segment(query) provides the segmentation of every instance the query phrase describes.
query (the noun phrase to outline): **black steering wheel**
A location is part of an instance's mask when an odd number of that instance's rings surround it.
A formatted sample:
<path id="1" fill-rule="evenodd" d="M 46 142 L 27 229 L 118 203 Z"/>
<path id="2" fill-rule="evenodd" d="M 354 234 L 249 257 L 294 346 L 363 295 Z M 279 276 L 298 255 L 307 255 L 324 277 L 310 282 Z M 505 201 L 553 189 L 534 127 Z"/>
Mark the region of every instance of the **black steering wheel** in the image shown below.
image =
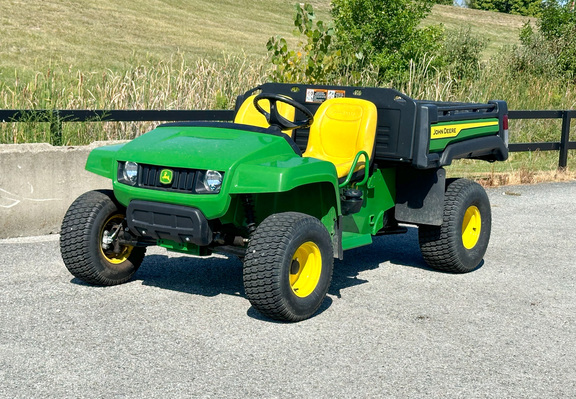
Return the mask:
<path id="1" fill-rule="evenodd" d="M 283 130 L 309 127 L 313 122 L 314 118 L 312 112 L 307 108 L 298 102 L 286 96 L 273 93 L 260 93 L 253 100 L 254 105 L 258 111 L 264 115 L 268 123 L 272 126 L 276 126 Z M 297 121 L 291 121 L 279 114 L 276 104 L 278 102 L 285 103 L 300 111 L 305 115 L 305 119 Z M 269 101 L 270 105 L 270 112 L 266 112 L 259 103 L 260 101 L 265 99 Z"/>

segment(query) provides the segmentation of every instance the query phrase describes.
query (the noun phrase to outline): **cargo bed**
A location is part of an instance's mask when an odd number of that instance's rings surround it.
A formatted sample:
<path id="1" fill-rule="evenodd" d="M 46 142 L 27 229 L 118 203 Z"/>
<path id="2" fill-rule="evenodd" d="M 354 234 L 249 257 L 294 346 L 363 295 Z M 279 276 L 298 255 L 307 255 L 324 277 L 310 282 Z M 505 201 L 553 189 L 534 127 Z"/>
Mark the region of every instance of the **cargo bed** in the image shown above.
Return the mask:
<path id="1" fill-rule="evenodd" d="M 421 169 L 430 169 L 449 165 L 453 159 L 464 158 L 492 161 L 502 161 L 508 158 L 507 139 L 507 106 L 505 101 L 489 101 L 487 104 L 415 100 L 396 90 L 387 88 L 359 87 L 267 83 L 249 91 L 237 99 L 237 107 L 250 95 L 260 91 L 285 95 L 303 104 L 314 113 L 324 100 L 335 97 L 349 97 L 369 100 L 376 105 L 378 112 L 376 139 L 373 160 L 381 166 L 388 164 L 398 164 L 409 165 Z M 301 150 L 305 150 L 308 139 L 309 128 L 295 130 L 294 140 Z M 296 119 L 304 117 L 297 112 Z"/>

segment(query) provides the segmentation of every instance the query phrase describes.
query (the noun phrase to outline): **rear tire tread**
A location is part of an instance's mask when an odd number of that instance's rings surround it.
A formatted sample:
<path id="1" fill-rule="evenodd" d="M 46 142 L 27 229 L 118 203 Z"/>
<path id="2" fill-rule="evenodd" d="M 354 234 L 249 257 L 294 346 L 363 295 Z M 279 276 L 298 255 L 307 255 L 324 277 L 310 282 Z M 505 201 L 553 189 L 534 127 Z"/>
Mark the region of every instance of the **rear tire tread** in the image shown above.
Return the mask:
<path id="1" fill-rule="evenodd" d="M 474 270 L 480 262 L 489 241 L 491 218 L 488 198 L 484 190 L 478 183 L 465 179 L 455 179 L 447 182 L 448 186 L 445 195 L 443 218 L 443 226 L 420 226 L 418 230 L 420 247 L 423 256 L 428 265 L 438 270 L 451 273 L 464 273 Z M 483 239 L 477 245 L 480 256 L 476 264 L 472 265 L 461 254 L 463 246 L 458 232 L 461 227 L 460 213 L 462 205 L 470 195 L 477 195 L 481 201 L 486 201 L 487 209 L 482 215 L 487 227 L 487 231 L 482 231 Z"/>

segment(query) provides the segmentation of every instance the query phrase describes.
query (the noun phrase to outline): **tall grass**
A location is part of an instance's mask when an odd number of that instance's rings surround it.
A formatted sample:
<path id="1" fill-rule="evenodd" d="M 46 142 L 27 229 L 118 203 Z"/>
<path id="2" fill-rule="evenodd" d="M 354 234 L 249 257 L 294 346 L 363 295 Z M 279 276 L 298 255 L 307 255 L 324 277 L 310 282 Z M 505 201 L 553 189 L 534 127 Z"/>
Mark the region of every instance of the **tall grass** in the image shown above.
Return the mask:
<path id="1" fill-rule="evenodd" d="M 180 53 L 165 61 L 148 61 L 119 72 L 108 70 L 101 72 L 87 72 L 78 68 L 53 65 L 27 79 L 15 75 L 12 80 L 4 79 L 0 84 L 0 108 L 12 109 L 229 109 L 233 107 L 236 96 L 266 80 L 268 64 L 265 58 L 254 61 L 245 56 L 227 56 L 215 61 L 201 59 L 190 61 Z M 469 80 L 457 80 L 446 71 L 433 70 L 429 57 L 410 66 L 410 79 L 403 85 L 397 88 L 413 98 L 448 101 L 482 102 L 492 99 L 505 99 L 511 109 L 572 109 L 576 107 L 576 87 L 561 80 L 543 79 L 529 75 L 516 77 L 505 64 L 505 57 L 496 58 L 482 64 L 478 76 Z M 101 122 L 89 123 L 63 123 L 63 145 L 79 145 L 101 140 L 131 139 L 153 128 L 157 124 L 150 122 L 128 123 Z M 560 120 L 510 121 L 512 142 L 558 141 L 560 134 Z M 49 124 L 31 121 L 23 123 L 0 123 L 0 143 L 49 142 Z M 519 168 L 534 168 L 553 169 L 557 161 L 557 153 L 514 155 Z M 343 74 L 332 84 L 377 86 L 377 71 L 366 70 L 360 76 Z M 460 166 L 464 171 L 477 168 L 465 164 Z M 509 166 L 498 165 L 494 174 Z"/>
<path id="2" fill-rule="evenodd" d="M 25 80 L 16 75 L 11 82 L 0 82 L 0 109 L 130 109 L 134 110 L 157 109 L 226 109 L 232 106 L 237 95 L 261 83 L 264 72 L 264 62 L 248 62 L 248 58 L 236 56 L 223 57 L 218 61 L 199 60 L 191 62 L 181 55 L 176 55 L 167 61 L 151 62 L 129 68 L 123 72 L 108 70 L 101 72 L 88 72 L 72 67 L 64 68 L 55 66 L 36 73 L 32 79 Z M 63 144 L 68 145 L 77 145 L 99 140 L 129 139 L 150 129 L 154 123 L 63 123 Z M 3 123 L 0 127 L 0 143 L 15 143 L 48 141 L 49 124 L 32 121 L 23 123 Z"/>

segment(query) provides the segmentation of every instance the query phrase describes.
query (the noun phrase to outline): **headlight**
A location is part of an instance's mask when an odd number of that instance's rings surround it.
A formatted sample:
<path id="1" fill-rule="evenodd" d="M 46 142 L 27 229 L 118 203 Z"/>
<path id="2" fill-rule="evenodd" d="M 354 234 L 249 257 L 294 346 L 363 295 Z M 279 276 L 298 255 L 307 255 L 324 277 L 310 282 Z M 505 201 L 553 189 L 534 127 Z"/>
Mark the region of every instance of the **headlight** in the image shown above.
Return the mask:
<path id="1" fill-rule="evenodd" d="M 137 163 L 133 162 L 126 162 L 124 163 L 120 163 L 119 166 L 118 180 L 123 183 L 133 186 L 137 184 L 138 176 L 138 170 L 139 168 Z"/>
<path id="2" fill-rule="evenodd" d="M 197 182 L 196 189 L 196 193 L 219 193 L 221 188 L 223 177 L 221 173 L 217 171 L 212 170 L 208 170 L 201 173 Z"/>

